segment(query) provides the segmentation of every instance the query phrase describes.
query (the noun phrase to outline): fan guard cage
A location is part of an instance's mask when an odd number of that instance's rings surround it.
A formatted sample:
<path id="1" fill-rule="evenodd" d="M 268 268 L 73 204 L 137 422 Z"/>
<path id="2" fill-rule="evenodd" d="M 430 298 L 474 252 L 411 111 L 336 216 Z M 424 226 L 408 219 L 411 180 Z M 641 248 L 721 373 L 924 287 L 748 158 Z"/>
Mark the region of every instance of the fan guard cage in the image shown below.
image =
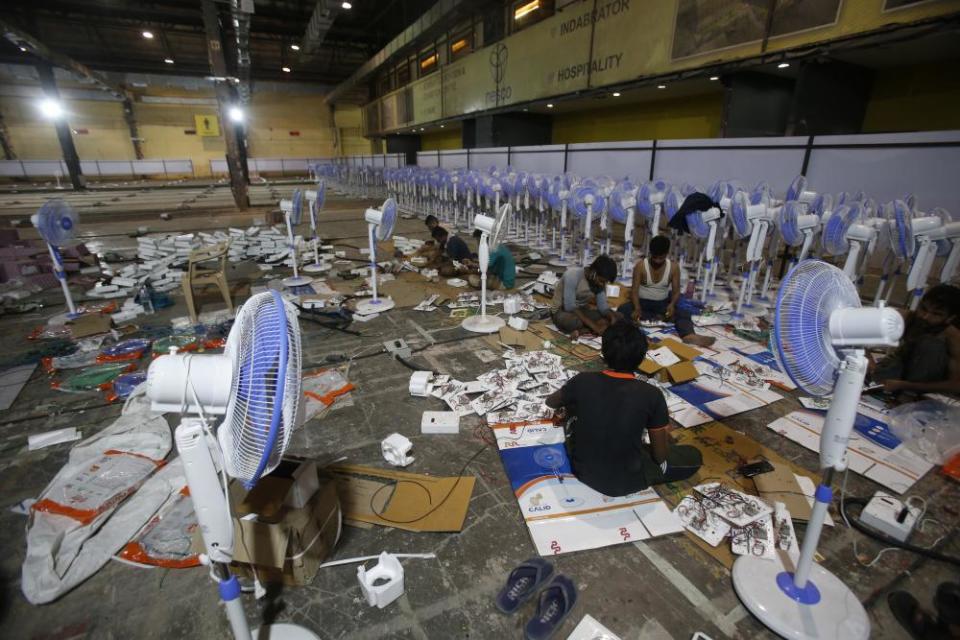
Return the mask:
<path id="1" fill-rule="evenodd" d="M 859 308 L 861 304 L 855 285 L 846 277 L 841 269 L 818 260 L 809 259 L 801 262 L 788 272 L 779 289 L 773 329 L 771 336 L 780 368 L 804 391 L 814 396 L 831 395 L 842 358 L 832 344 L 829 332 L 830 315 L 835 311 L 846 308 Z"/>
<path id="2" fill-rule="evenodd" d="M 254 295 L 241 308 L 231 330 L 226 351 L 233 361 L 233 384 L 225 418 L 219 432 L 227 473 L 249 488 L 278 465 L 299 419 L 301 360 L 300 332 L 296 314 L 292 306 L 276 290 Z"/>

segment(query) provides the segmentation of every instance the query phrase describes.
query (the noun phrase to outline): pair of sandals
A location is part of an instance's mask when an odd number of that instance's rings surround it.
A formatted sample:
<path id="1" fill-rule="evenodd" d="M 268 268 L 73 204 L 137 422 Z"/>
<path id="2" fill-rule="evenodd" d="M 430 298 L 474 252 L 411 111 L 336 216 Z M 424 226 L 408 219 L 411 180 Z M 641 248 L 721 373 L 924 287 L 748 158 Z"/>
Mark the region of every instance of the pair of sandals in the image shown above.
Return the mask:
<path id="1" fill-rule="evenodd" d="M 936 610 L 936 616 L 931 615 L 922 609 L 916 598 L 904 591 L 896 591 L 888 594 L 888 605 L 895 618 L 914 640 L 948 640 L 958 637 L 956 631 L 960 626 L 960 584 L 953 582 L 944 582 L 937 588 L 933 603 Z"/>
<path id="2" fill-rule="evenodd" d="M 577 600 L 577 589 L 571 579 L 561 574 L 554 575 L 555 570 L 551 563 L 536 556 L 524 562 L 511 571 L 504 586 L 496 597 L 495 604 L 500 611 L 506 614 L 513 614 L 527 601 L 539 592 L 536 615 L 527 622 L 524 631 L 526 640 L 545 640 L 553 635 L 573 609 Z"/>

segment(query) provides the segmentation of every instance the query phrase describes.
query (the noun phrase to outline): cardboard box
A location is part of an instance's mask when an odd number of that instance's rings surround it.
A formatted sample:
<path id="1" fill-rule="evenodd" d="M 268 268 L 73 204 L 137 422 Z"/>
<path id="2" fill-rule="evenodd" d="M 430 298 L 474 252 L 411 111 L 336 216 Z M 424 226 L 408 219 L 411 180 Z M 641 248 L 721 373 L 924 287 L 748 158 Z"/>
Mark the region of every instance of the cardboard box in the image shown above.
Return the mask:
<path id="1" fill-rule="evenodd" d="M 656 376 L 664 382 L 668 381 L 676 384 L 690 381 L 697 378 L 699 374 L 692 362 L 703 353 L 702 352 L 679 341 L 671 338 L 667 338 L 655 344 L 650 344 L 651 348 L 667 347 L 682 361 L 667 367 L 663 367 L 658 363 L 649 358 L 645 358 L 638 369 L 647 376 Z"/>
<path id="2" fill-rule="evenodd" d="M 271 474 L 262 478 L 250 492 L 246 492 L 240 483 L 232 482 L 229 489 L 233 508 L 235 537 L 233 571 L 241 576 L 252 577 L 254 566 L 261 583 L 282 583 L 289 586 L 302 586 L 311 583 L 320 565 L 333 549 L 339 536 L 341 521 L 340 505 L 334 479 L 320 476 L 313 461 L 284 460 L 280 475 Z M 312 473 L 314 477 L 316 489 L 302 508 L 296 508 L 284 504 L 292 491 L 302 497 L 303 486 L 314 483 L 304 479 Z M 201 551 L 203 544 L 198 532 L 194 539 L 194 548 Z"/>

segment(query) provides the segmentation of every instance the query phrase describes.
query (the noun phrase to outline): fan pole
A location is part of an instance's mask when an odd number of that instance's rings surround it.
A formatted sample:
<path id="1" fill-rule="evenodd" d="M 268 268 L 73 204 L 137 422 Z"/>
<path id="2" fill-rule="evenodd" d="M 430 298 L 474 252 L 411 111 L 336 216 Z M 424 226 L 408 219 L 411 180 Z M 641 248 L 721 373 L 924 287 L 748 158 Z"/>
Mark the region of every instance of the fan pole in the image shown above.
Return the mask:
<path id="1" fill-rule="evenodd" d="M 585 198 L 587 213 L 585 218 L 584 227 L 582 251 L 582 267 L 588 267 L 591 253 L 592 231 L 593 199 L 592 195 L 588 194 Z"/>
<path id="2" fill-rule="evenodd" d="M 59 281 L 64 294 L 66 303 L 69 311 L 69 317 L 75 317 L 79 315 L 74 302 L 67 282 L 66 275 L 59 252 L 49 243 L 47 245 L 53 264 L 55 275 Z"/>
<path id="3" fill-rule="evenodd" d="M 370 224 L 368 226 L 368 233 L 370 257 L 371 261 L 370 268 L 371 274 L 372 302 L 378 302 L 377 270 L 376 249 L 376 239 L 375 237 L 376 229 L 374 225 Z"/>
<path id="4" fill-rule="evenodd" d="M 635 207 L 629 207 L 627 213 L 624 240 L 624 249 L 623 266 L 622 270 L 624 278 L 628 280 L 632 273 L 633 263 L 633 238 L 635 230 L 634 225 L 635 211 Z"/>

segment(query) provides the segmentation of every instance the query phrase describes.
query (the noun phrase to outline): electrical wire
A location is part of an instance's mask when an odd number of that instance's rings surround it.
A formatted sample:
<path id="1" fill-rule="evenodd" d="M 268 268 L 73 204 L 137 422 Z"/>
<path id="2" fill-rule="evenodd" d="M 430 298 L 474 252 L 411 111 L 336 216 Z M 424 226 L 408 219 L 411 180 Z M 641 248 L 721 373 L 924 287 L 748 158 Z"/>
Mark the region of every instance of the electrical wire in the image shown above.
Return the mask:
<path id="1" fill-rule="evenodd" d="M 439 502 L 425 513 L 415 518 L 407 520 L 398 520 L 385 517 L 382 512 L 378 512 L 374 506 L 374 501 L 381 491 L 389 487 L 394 488 L 398 485 L 403 482 L 414 484 L 422 487 L 427 492 L 429 500 L 429 491 L 423 484 L 416 481 L 408 480 L 400 480 L 391 484 L 384 484 L 371 495 L 369 502 L 370 511 L 375 515 L 385 521 L 396 524 L 410 524 L 421 521 L 435 512 L 444 505 L 454 492 L 464 476 L 463 475 L 469 465 L 482 453 L 487 449 L 489 445 L 484 443 L 464 464 L 458 473 L 455 481 L 449 490 Z"/>
<path id="2" fill-rule="evenodd" d="M 936 543 L 929 548 L 899 541 L 865 524 L 855 515 L 852 519 L 847 511 L 847 505 L 851 504 L 863 508 L 868 504 L 868 500 L 861 498 L 846 498 L 841 491 L 840 512 L 845 522 L 854 529 L 867 536 L 887 546 L 875 559 L 865 566 L 873 566 L 882 554 L 893 549 L 898 549 L 912 552 L 930 559 L 960 567 L 960 557 L 947 555 L 933 550 L 932 548 Z"/>

